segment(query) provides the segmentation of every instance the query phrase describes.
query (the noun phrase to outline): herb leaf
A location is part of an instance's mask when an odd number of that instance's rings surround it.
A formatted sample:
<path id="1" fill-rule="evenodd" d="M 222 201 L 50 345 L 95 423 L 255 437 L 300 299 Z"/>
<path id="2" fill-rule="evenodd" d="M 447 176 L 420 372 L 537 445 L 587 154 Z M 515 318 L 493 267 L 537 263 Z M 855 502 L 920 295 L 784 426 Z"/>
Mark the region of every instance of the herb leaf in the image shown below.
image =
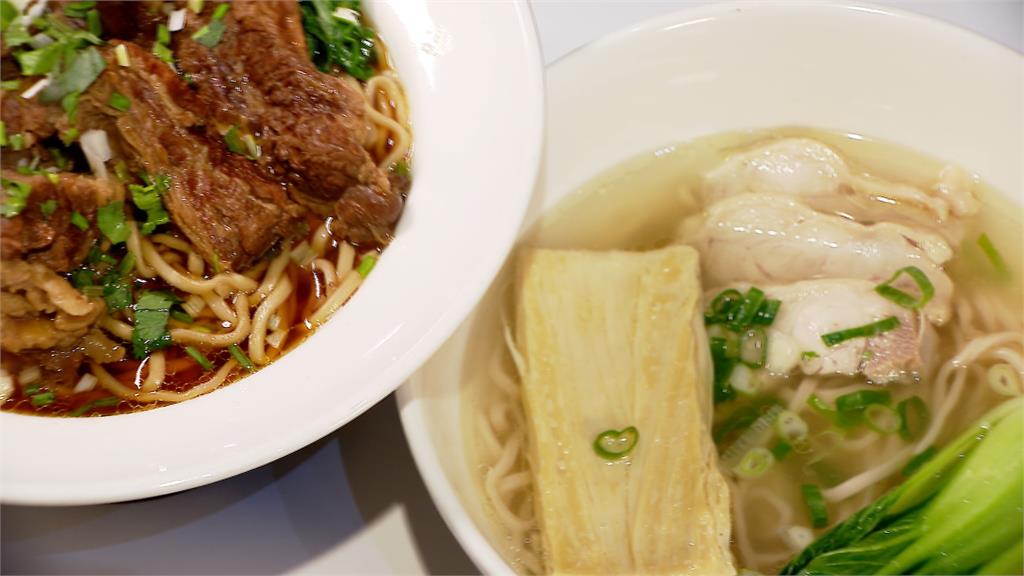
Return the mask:
<path id="1" fill-rule="evenodd" d="M 125 220 L 123 201 L 116 201 L 100 207 L 97 212 L 97 224 L 101 231 L 114 245 L 126 241 L 130 234 L 130 230 Z"/>
<path id="2" fill-rule="evenodd" d="M 135 322 L 132 335 L 133 355 L 138 359 L 144 359 L 150 352 L 172 345 L 171 336 L 167 329 L 167 323 L 171 307 L 178 299 L 169 293 L 154 291 L 146 291 L 141 293 L 134 307 L 135 311 Z"/>
<path id="3" fill-rule="evenodd" d="M 169 177 L 165 175 L 156 175 L 148 186 L 128 185 L 132 195 L 132 200 L 135 206 L 146 213 L 146 221 L 142 223 L 140 230 L 143 234 L 149 235 L 160 225 L 170 222 L 170 218 L 163 206 L 161 196 L 169 187 Z"/>
<path id="4" fill-rule="evenodd" d="M 54 81 L 41 93 L 40 98 L 43 102 L 54 102 L 60 100 L 66 95 L 75 91 L 84 92 L 98 77 L 106 67 L 106 63 L 95 47 L 90 46 L 76 55 L 64 71 L 56 77 Z"/>
<path id="5" fill-rule="evenodd" d="M 360 80 L 366 80 L 373 75 L 376 60 L 375 41 L 375 33 L 371 28 L 335 15 L 335 11 L 340 8 L 350 10 L 358 14 L 361 7 L 358 0 L 307 0 L 300 2 L 303 26 L 305 30 L 310 59 L 322 71 L 329 71 L 333 65 L 338 65 L 347 73 Z"/>
<path id="6" fill-rule="evenodd" d="M 0 215 L 10 218 L 18 215 L 25 207 L 32 188 L 30 184 L 6 179 L 2 179 L 2 186 L 6 196 L 2 205 L 0 205 Z"/>

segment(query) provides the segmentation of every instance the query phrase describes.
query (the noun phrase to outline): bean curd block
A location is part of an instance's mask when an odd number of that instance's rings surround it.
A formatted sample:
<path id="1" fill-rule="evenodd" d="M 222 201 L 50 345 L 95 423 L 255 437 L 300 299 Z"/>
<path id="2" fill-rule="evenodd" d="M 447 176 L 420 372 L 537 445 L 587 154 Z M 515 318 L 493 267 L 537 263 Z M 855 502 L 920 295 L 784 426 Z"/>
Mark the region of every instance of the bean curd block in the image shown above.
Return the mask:
<path id="1" fill-rule="evenodd" d="M 648 252 L 550 250 L 526 249 L 518 260 L 516 343 L 521 360 L 523 398 L 528 426 L 527 458 L 535 486 L 535 504 L 547 571 L 553 573 L 661 573 L 726 574 L 735 572 L 730 551 L 729 491 L 717 468 L 715 447 L 710 434 L 712 376 L 703 322 L 698 252 L 690 247 L 676 246 Z M 631 440 L 636 443 L 619 456 L 594 449 L 599 436 L 614 442 Z M 613 436 L 633 426 L 636 435 Z"/>

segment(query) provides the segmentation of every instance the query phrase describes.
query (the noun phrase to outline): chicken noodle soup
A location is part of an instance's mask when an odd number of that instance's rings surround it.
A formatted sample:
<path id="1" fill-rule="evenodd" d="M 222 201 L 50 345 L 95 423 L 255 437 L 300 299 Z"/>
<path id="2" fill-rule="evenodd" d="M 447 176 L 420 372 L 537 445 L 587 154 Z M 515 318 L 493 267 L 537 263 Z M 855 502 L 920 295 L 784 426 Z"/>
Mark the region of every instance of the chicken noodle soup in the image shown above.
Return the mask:
<path id="1" fill-rule="evenodd" d="M 296 346 L 354 294 L 390 240 L 410 184 L 411 139 L 409 114 L 400 83 L 358 0 L 201 2 L 3 2 L 5 55 L 2 61 L 2 291 L 2 409 L 44 415 L 87 416 L 125 412 L 195 398 L 260 368 Z"/>
<path id="2" fill-rule="evenodd" d="M 665 516 L 643 519 L 629 488 L 636 483 L 665 496 L 683 484 L 692 488 L 678 503 L 695 513 L 716 505 L 672 467 L 683 461 L 695 474 L 702 456 L 683 431 L 666 427 L 680 394 L 699 404 L 702 393 L 714 407 L 706 437 L 716 448 L 713 468 L 698 473 L 710 483 L 721 473 L 730 487 L 732 568 L 764 572 L 845 569 L 820 555 L 829 549 L 857 574 L 878 569 L 964 571 L 1017 564 L 999 554 L 1021 538 L 1021 517 L 1011 495 L 1020 493 L 1020 438 L 1011 432 L 1019 419 L 1024 343 L 1020 266 L 1023 239 L 1019 209 L 964 169 L 891 144 L 853 135 L 801 128 L 713 135 L 631 160 L 597 177 L 538 222 L 484 304 L 467 355 L 463 411 L 470 460 L 505 559 L 521 573 L 560 572 L 583 566 L 595 572 L 650 571 L 664 566 L 673 547 L 636 547 L 653 533 L 680 548 L 697 546 L 695 561 L 671 563 L 671 570 L 701 572 L 713 558 L 722 573 L 731 570 L 714 547 L 687 536 L 688 526 Z M 629 408 L 643 396 L 640 374 L 654 366 L 684 366 L 670 340 L 644 341 L 636 323 L 604 320 L 635 306 L 633 288 L 613 288 L 623 270 L 615 254 L 651 255 L 675 245 L 689 245 L 698 253 L 705 368 L 695 381 L 679 378 L 661 393 L 666 406 L 658 413 Z M 974 471 L 952 477 L 947 491 L 1008 495 L 1005 505 L 988 507 L 967 499 L 958 513 L 970 514 L 975 526 L 997 526 L 974 552 L 963 546 L 965 535 L 946 530 L 900 553 L 870 555 L 878 566 L 867 566 L 842 548 L 862 538 L 884 539 L 862 510 L 883 510 L 899 526 L 946 525 L 953 494 L 928 493 L 921 517 L 905 516 L 900 497 L 926 494 L 921 478 L 955 473 L 952 462 L 987 462 L 993 478 L 981 489 Z M 566 273 L 536 294 L 526 294 L 515 279 L 532 273 L 521 255 L 546 251 L 590 254 L 603 263 L 584 277 Z M 573 547 L 563 530 L 580 522 L 576 538 L 624 529 L 616 545 L 636 563 L 625 569 L 601 545 Z M 846 541 L 823 534 L 857 513 L 864 532 Z M 630 479 L 608 494 L 593 488 L 630 466 Z M 662 468 L 635 467 L 648 450 L 666 448 Z M 634 443 L 627 454 L 610 461 L 598 442 Z M 563 365 L 576 367 L 536 388 L 535 377 Z M 537 298 L 560 299 L 539 316 L 529 316 Z M 621 296 L 595 306 L 592 294 L 609 289 Z M 617 343 L 580 352 L 590 340 Z M 538 347 L 530 335 L 537 329 L 550 344 Z M 652 314 L 687 314 L 673 304 Z M 579 321 L 599 334 L 577 333 Z M 991 442 L 971 451 L 992 430 Z"/>

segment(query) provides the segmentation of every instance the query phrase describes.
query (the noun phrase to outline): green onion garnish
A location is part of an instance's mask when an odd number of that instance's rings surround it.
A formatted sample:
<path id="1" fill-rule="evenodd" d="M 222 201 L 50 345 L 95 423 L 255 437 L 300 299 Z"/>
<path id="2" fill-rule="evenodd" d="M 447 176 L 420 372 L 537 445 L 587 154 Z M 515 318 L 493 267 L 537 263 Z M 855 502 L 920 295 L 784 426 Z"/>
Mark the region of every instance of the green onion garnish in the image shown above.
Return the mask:
<path id="1" fill-rule="evenodd" d="M 934 287 L 926 275 L 918 268 L 914 266 L 908 266 L 898 270 L 890 279 L 875 288 L 876 293 L 902 307 L 910 309 L 919 309 L 929 302 L 934 297 Z M 920 293 L 919 297 L 915 297 L 903 291 L 891 286 L 902 274 L 907 274 L 917 286 Z"/>
<path id="2" fill-rule="evenodd" d="M 792 449 L 792 445 L 784 440 L 780 440 L 772 447 L 770 451 L 776 461 L 780 461 L 784 459 Z"/>
<path id="3" fill-rule="evenodd" d="M 169 45 L 171 41 L 170 32 L 168 28 L 164 23 L 158 24 L 156 38 L 158 42 L 164 45 Z"/>
<path id="4" fill-rule="evenodd" d="M 790 443 L 801 442 L 807 438 L 809 432 L 809 428 L 806 422 L 796 413 L 788 410 L 784 410 L 776 417 L 775 424 L 775 430 L 779 437 L 783 440 Z"/>
<path id="5" fill-rule="evenodd" d="M 7 90 L 15 90 L 20 89 L 21 81 L 16 79 L 14 80 L 0 81 L 0 89 Z"/>
<path id="6" fill-rule="evenodd" d="M 767 336 L 764 330 L 759 327 L 753 327 L 746 330 L 742 335 L 740 339 L 739 350 L 739 360 L 751 368 L 760 368 L 764 366 L 766 362 L 768 345 Z"/>
<path id="7" fill-rule="evenodd" d="M 801 486 L 801 491 L 809 512 L 812 524 L 816 528 L 822 528 L 828 526 L 828 514 L 827 507 L 820 489 L 816 486 L 811 484 L 805 484 Z"/>
<path id="8" fill-rule="evenodd" d="M 102 25 L 100 20 L 100 16 L 97 10 L 93 9 L 86 12 L 85 17 L 89 32 L 95 36 L 99 37 L 102 33 Z"/>
<path id="9" fill-rule="evenodd" d="M 212 363 L 207 359 L 205 355 L 193 346 L 187 346 L 184 351 L 199 364 L 204 370 L 209 371 L 213 369 Z"/>
<path id="10" fill-rule="evenodd" d="M 375 266 L 377 259 L 374 255 L 367 255 L 362 258 L 357 268 L 357 272 L 364 278 L 368 276 Z"/>
<path id="11" fill-rule="evenodd" d="M 737 305 L 733 307 L 728 316 L 727 325 L 731 330 L 738 332 L 751 324 L 753 319 L 765 298 L 764 292 L 756 287 L 751 287 L 744 296 L 742 301 Z"/>
<path id="12" fill-rule="evenodd" d="M 237 154 L 246 154 L 246 148 L 242 141 L 238 126 L 233 124 L 224 134 L 223 136 L 225 143 L 230 151 Z"/>
<path id="13" fill-rule="evenodd" d="M 120 399 L 116 397 L 110 396 L 108 397 L 100 398 L 77 408 L 69 413 L 69 416 L 74 416 L 72 417 L 80 416 L 91 410 L 102 407 L 112 407 L 116 406 L 120 403 Z"/>
<path id="14" fill-rule="evenodd" d="M 60 135 L 60 139 L 65 146 L 69 146 L 79 138 L 79 132 L 77 127 L 72 127 Z"/>
<path id="15" fill-rule="evenodd" d="M 6 133 L 6 126 L 4 122 L 0 120 L 0 147 L 8 145 L 8 141 Z"/>
<path id="16" fill-rule="evenodd" d="M 727 318 L 730 311 L 742 301 L 743 297 L 741 293 L 734 289 L 726 289 L 718 294 L 713 300 L 705 314 L 705 320 L 707 324 L 714 324 L 724 322 Z"/>
<path id="17" fill-rule="evenodd" d="M 885 390 L 865 389 L 841 395 L 836 398 L 836 409 L 841 412 L 849 412 L 862 410 L 871 405 L 876 404 L 888 405 L 891 401 L 891 393 Z"/>
<path id="18" fill-rule="evenodd" d="M 36 407 L 40 407 L 45 406 L 54 402 L 56 398 L 52 392 L 44 392 L 42 393 L 35 394 L 30 397 L 32 405 Z"/>
<path id="19" fill-rule="evenodd" d="M 762 447 L 756 447 L 749 450 L 742 458 L 739 463 L 733 470 L 739 477 L 746 479 L 756 478 L 767 472 L 775 464 L 775 458 L 770 450 Z"/>
<path id="20" fill-rule="evenodd" d="M 128 111 L 131 107 L 131 100 L 126 96 L 115 91 L 111 96 L 109 102 L 110 106 L 122 112 Z"/>
<path id="21" fill-rule="evenodd" d="M 726 339 L 721 337 L 713 337 L 709 340 L 713 362 L 714 372 L 714 403 L 718 404 L 722 402 L 730 400 L 735 397 L 735 391 L 730 384 L 729 380 L 736 363 L 735 359 L 730 357 L 728 350 L 728 343 Z"/>
<path id="22" fill-rule="evenodd" d="M 174 62 L 173 53 L 171 49 L 165 45 L 157 42 L 153 44 L 152 53 L 165 63 L 173 65 Z"/>
<path id="23" fill-rule="evenodd" d="M 599 434 L 595 439 L 593 443 L 593 447 L 596 454 L 600 457 L 609 460 L 615 460 L 625 456 L 634 449 L 639 440 L 639 433 L 636 427 L 630 426 L 621 430 L 610 429 Z"/>
<path id="24" fill-rule="evenodd" d="M 802 351 L 801 354 L 801 359 L 807 361 L 805 360 L 810 360 L 815 358 L 819 358 L 821 356 L 817 352 L 813 351 Z"/>
<path id="25" fill-rule="evenodd" d="M 831 347 L 850 339 L 865 337 L 869 337 L 896 329 L 900 326 L 900 322 L 898 318 L 894 316 L 893 315 L 873 323 L 857 327 L 842 330 L 821 335 L 821 338 L 825 345 Z"/>
<path id="26" fill-rule="evenodd" d="M 900 419 L 899 435 L 906 441 L 911 441 L 920 435 L 927 427 L 930 420 L 930 416 L 928 408 L 924 401 L 918 396 L 913 396 L 898 403 L 896 408 Z"/>
<path id="27" fill-rule="evenodd" d="M 217 21 L 222 20 L 228 11 L 230 7 L 230 3 L 220 3 L 215 9 L 212 16 L 212 20 Z"/>
<path id="28" fill-rule="evenodd" d="M 777 299 L 766 299 L 758 309 L 751 323 L 757 325 L 770 326 L 773 322 L 781 306 L 781 300 Z"/>
<path id="29" fill-rule="evenodd" d="M 24 147 L 24 135 L 20 133 L 16 133 L 9 136 L 8 138 L 10 145 L 14 151 L 21 151 Z"/>
<path id="30" fill-rule="evenodd" d="M 203 9 L 204 0 L 187 0 L 187 5 L 190 10 L 197 14 L 201 13 Z"/>
<path id="31" fill-rule="evenodd" d="M 902 427 L 901 419 L 896 410 L 889 406 L 881 404 L 871 404 L 864 409 L 863 414 L 864 423 L 871 429 L 881 434 L 892 434 L 898 432 Z"/>
<path id="32" fill-rule="evenodd" d="M 119 66 L 124 67 L 129 67 L 131 64 L 130 58 L 125 44 L 118 44 L 114 50 L 116 60 Z"/>
<path id="33" fill-rule="evenodd" d="M 986 233 L 982 233 L 977 239 L 977 243 L 988 259 L 999 276 L 1005 278 L 1009 277 L 1010 273 L 1009 267 L 1001 254 L 996 248 Z"/>
<path id="34" fill-rule="evenodd" d="M 909 477 L 921 467 L 925 463 L 933 457 L 937 453 L 937 449 L 933 446 L 929 446 L 929 447 L 912 457 L 903 468 L 900 473 L 904 477 Z"/>
<path id="35" fill-rule="evenodd" d="M 70 222 L 78 228 L 83 231 L 88 230 L 90 225 L 88 220 L 80 212 L 75 211 L 71 213 Z"/>
<path id="36" fill-rule="evenodd" d="M 238 363 L 241 366 L 245 369 L 251 371 L 255 369 L 255 365 L 252 361 L 238 345 L 231 345 L 228 349 L 231 354 Z"/>

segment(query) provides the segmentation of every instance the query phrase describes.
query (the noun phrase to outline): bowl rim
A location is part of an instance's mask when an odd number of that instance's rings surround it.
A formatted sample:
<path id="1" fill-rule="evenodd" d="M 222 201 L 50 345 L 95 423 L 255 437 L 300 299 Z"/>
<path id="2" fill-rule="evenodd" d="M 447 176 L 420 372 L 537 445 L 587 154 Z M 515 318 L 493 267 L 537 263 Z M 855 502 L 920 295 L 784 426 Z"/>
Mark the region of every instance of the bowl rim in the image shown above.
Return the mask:
<path id="1" fill-rule="evenodd" d="M 749 0 L 730 0 L 712 5 L 688 7 L 647 19 L 625 28 L 610 33 L 570 50 L 547 64 L 545 76 L 554 75 L 574 62 L 610 47 L 631 41 L 634 36 L 647 34 L 661 30 L 667 26 L 681 26 L 742 10 L 750 12 L 776 12 L 784 10 L 804 10 L 835 15 L 851 11 L 868 12 L 902 21 L 907 25 L 927 27 L 941 34 L 970 44 L 1004 59 L 1012 59 L 1019 65 L 1024 65 L 1024 55 L 980 33 L 949 22 L 904 9 L 853 0 L 830 0 L 823 2 L 808 0 L 783 0 L 771 3 L 760 3 Z M 430 436 L 426 409 L 422 399 L 427 396 L 428 379 L 422 368 L 411 376 L 408 382 L 397 390 L 395 398 L 404 432 L 417 468 L 439 513 L 464 550 L 478 568 L 488 574 L 515 574 L 515 572 L 487 538 L 467 512 L 446 474 Z M 521 228 L 521 236 L 546 209 L 534 213 L 533 208 L 539 199 L 535 198 Z M 610 166 L 603 166 L 589 176 L 596 177 Z M 555 194 L 563 199 L 565 195 L 559 189 Z M 472 322 L 472 311 L 465 322 Z M 1024 203 L 1023 197 L 1014 201 Z"/>
<path id="2" fill-rule="evenodd" d="M 519 99 L 516 122 L 521 129 L 523 149 L 517 176 L 508 180 L 522 194 L 509 200 L 509 209 L 492 220 L 502 222 L 490 228 L 492 235 L 470 272 L 450 282 L 449 290 L 458 295 L 448 305 L 429 310 L 420 330 L 410 337 L 411 344 L 392 352 L 387 365 L 373 373 L 371 389 L 332 405 L 302 421 L 295 421 L 274 440 L 228 452 L 234 446 L 226 436 L 222 461 L 205 456 L 202 462 L 167 468 L 155 460 L 135 467 L 139 476 L 116 482 L 93 479 L 74 484 L 74 466 L 67 470 L 72 480 L 38 486 L 18 470 L 31 460 L 10 436 L 30 430 L 41 430 L 33 423 L 44 422 L 50 439 L 62 434 L 79 449 L 84 448 L 77 434 L 88 434 L 104 421 L 133 422 L 162 420 L 187 421 L 179 412 L 190 413 L 189 408 L 218 395 L 218 403 L 227 408 L 242 406 L 235 397 L 245 382 L 260 378 L 260 372 L 208 395 L 158 409 L 100 418 L 50 418 L 7 412 L 0 412 L 0 502 L 7 504 L 54 506 L 110 503 L 164 495 L 214 482 L 256 468 L 291 453 L 343 426 L 395 390 L 438 349 L 476 305 L 514 243 L 539 171 L 543 137 L 544 91 L 542 58 L 534 21 L 527 0 L 511 0 L 506 3 L 514 17 L 499 21 L 504 37 L 515 39 L 515 56 L 522 65 L 515 77 Z M 411 24 L 423 27 L 408 38 L 409 51 L 428 54 L 422 58 L 437 60 L 451 49 L 450 19 L 434 21 L 430 7 L 408 11 Z M 340 323 L 339 317 L 352 307 L 350 302 L 298 348 L 317 340 L 325 340 L 327 329 Z M 390 34 L 378 20 L 384 38 L 392 37 L 388 47 L 393 59 L 396 52 L 395 39 L 405 37 L 395 25 Z M 385 265 L 388 252 L 395 250 L 408 217 L 402 219 L 394 242 L 377 267 Z M 271 365 L 260 371 L 264 376 L 276 366 Z M 393 5 L 388 8 L 401 12 L 405 6 Z M 296 354 L 295 349 L 274 364 Z M 375 16 L 373 2 L 367 8 Z M 98 438 L 111 440 L 106 432 Z M 434 77 L 427 78 L 432 90 Z M 417 106 L 412 106 L 415 121 Z M 99 454 L 103 447 L 93 446 Z M 406 74 L 396 65 L 402 77 Z"/>

